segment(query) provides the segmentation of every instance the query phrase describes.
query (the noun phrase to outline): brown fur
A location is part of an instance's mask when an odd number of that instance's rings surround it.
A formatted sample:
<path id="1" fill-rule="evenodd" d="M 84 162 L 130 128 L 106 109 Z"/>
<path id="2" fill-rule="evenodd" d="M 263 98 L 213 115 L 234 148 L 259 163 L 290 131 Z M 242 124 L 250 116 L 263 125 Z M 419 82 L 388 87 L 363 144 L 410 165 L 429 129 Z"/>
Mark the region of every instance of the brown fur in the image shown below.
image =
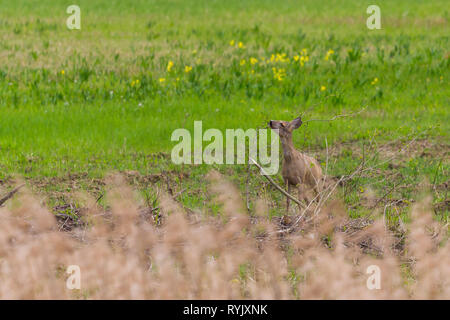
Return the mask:
<path id="1" fill-rule="evenodd" d="M 268 125 L 273 129 L 278 129 L 278 133 L 282 144 L 283 152 L 282 175 L 287 187 L 289 193 L 290 191 L 290 186 L 298 186 L 299 196 L 302 196 L 304 200 L 308 202 L 310 201 L 309 194 L 312 189 L 317 193 L 319 193 L 320 183 L 323 179 L 323 175 L 321 167 L 317 160 L 295 149 L 292 139 L 292 131 L 301 126 L 302 122 L 300 116 L 290 122 L 286 121 L 271 120 Z M 289 210 L 289 199 L 287 199 L 287 206 Z"/>

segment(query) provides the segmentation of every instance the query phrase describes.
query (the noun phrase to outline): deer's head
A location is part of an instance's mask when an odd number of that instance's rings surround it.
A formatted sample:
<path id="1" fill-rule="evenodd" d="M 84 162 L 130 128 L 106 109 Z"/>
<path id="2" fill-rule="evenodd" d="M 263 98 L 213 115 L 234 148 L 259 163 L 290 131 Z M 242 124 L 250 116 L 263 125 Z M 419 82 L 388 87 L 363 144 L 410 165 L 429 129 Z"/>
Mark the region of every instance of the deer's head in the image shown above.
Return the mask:
<path id="1" fill-rule="evenodd" d="M 295 119 L 289 122 L 290 121 L 271 120 L 269 123 L 270 128 L 273 129 L 278 129 L 278 133 L 282 141 L 287 141 L 291 139 L 292 135 L 292 131 L 300 127 L 302 123 L 301 117 L 299 117 Z"/>

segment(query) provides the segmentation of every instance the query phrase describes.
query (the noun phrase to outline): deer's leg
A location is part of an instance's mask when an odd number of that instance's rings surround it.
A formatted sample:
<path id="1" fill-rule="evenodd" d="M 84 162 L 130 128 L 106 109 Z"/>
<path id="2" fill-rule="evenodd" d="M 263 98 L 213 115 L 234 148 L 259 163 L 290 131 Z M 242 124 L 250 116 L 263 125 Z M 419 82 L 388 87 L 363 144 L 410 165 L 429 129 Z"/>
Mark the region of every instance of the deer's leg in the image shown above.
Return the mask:
<path id="1" fill-rule="evenodd" d="M 287 214 L 289 214 L 289 211 L 290 201 L 289 197 L 286 197 L 286 202 Z M 285 180 L 287 187 L 287 191 L 290 195 L 291 188 L 291 185 L 289 183 L 287 179 Z"/>
<path id="2" fill-rule="evenodd" d="M 305 189 L 301 183 L 300 183 L 298 187 L 298 200 L 300 201 L 305 200 Z M 302 209 L 300 205 L 299 206 L 300 210 Z"/>
<path id="3" fill-rule="evenodd" d="M 301 201 L 302 189 L 302 187 L 300 183 L 297 188 L 297 198 L 300 202 Z M 298 204 L 299 212 L 301 212 L 302 208 L 300 204 Z"/>
<path id="4" fill-rule="evenodd" d="M 317 197 L 316 199 L 317 203 L 319 199 L 318 195 L 320 194 L 320 192 L 321 189 L 318 184 L 314 187 L 313 191 L 314 190 L 313 198 L 314 196 L 314 198 Z"/>
<path id="5" fill-rule="evenodd" d="M 325 186 L 326 180 L 325 182 L 325 177 L 320 177 L 314 187 L 314 192 L 315 190 L 316 194 L 315 196 L 319 195 L 324 189 L 325 191 Z"/>
<path id="6" fill-rule="evenodd" d="M 316 185 L 315 185 L 313 189 L 315 190 L 313 191 L 317 194 L 316 195 L 320 193 L 319 190 L 320 189 L 318 184 Z"/>

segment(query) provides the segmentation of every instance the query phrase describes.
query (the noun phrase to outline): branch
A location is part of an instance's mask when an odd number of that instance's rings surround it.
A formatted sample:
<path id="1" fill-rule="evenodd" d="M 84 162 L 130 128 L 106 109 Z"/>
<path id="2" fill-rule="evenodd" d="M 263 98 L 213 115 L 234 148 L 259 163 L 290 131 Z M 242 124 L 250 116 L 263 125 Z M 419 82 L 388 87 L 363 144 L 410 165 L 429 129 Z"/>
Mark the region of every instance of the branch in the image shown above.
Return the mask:
<path id="1" fill-rule="evenodd" d="M 346 114 L 335 115 L 333 118 L 329 119 L 311 119 L 303 121 L 303 123 L 306 123 L 312 121 L 333 121 L 339 118 L 346 117 L 354 116 L 359 114 L 363 112 L 367 107 L 367 105 L 357 112 Z"/>
<path id="2" fill-rule="evenodd" d="M 251 158 L 248 159 L 253 162 L 260 170 L 263 176 L 284 195 L 296 203 L 304 209 L 306 209 L 304 204 L 302 203 L 297 199 L 288 193 L 271 178 L 269 177 L 265 171 L 256 161 Z"/>
<path id="3" fill-rule="evenodd" d="M 0 206 L 1 206 L 8 200 L 14 196 L 24 185 L 25 184 L 22 184 L 14 189 L 10 192 L 6 194 L 3 198 L 0 199 Z"/>

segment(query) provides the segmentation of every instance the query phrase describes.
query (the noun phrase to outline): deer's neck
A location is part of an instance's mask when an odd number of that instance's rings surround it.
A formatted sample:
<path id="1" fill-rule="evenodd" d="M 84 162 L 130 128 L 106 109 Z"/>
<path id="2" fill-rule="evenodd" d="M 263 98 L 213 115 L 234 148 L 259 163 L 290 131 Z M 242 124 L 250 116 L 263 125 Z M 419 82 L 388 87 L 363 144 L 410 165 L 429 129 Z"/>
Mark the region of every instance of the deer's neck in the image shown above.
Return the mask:
<path id="1" fill-rule="evenodd" d="M 295 154 L 296 150 L 293 144 L 292 139 L 285 139 L 283 140 L 282 141 L 283 155 L 286 162 L 290 162 L 294 157 L 294 152 Z"/>

